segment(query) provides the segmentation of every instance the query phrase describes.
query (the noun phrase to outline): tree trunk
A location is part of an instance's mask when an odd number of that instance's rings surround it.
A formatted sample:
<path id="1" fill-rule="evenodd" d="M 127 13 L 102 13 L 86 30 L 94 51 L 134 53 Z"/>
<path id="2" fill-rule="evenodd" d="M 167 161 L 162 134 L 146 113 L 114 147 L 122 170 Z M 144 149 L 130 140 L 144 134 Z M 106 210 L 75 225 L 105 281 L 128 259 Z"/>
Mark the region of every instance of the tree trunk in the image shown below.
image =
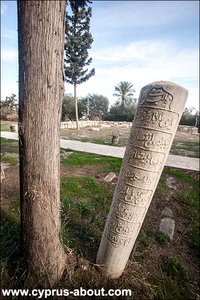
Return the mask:
<path id="1" fill-rule="evenodd" d="M 79 129 L 79 125 L 78 110 L 78 104 L 77 100 L 76 87 L 77 87 L 75 83 L 74 84 L 74 95 L 75 107 L 76 121 L 76 127 L 78 131 Z"/>
<path id="2" fill-rule="evenodd" d="M 19 48 L 19 140 L 20 162 L 20 189 L 21 211 L 21 254 L 26 267 L 34 277 L 31 277 L 31 281 L 46 286 L 52 286 L 62 275 L 65 265 L 65 254 L 60 239 L 59 235 L 61 223 L 60 212 L 60 130 L 61 108 L 64 91 L 63 62 L 65 9 L 66 5 L 66 1 L 18 1 L 18 26 Z"/>

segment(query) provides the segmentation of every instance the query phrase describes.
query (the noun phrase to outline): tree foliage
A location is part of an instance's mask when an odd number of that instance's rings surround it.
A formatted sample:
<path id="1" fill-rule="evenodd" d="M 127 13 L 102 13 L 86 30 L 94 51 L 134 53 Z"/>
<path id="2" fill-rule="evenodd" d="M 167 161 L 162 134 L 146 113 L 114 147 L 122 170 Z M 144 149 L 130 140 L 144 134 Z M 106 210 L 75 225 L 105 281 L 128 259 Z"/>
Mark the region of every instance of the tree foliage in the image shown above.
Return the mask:
<path id="1" fill-rule="evenodd" d="M 130 82 L 126 81 L 121 81 L 119 84 L 114 87 L 115 88 L 115 92 L 113 95 L 117 97 L 118 99 L 115 104 L 111 106 L 109 113 L 105 115 L 104 119 L 106 120 L 115 121 L 131 121 L 133 120 L 136 108 L 136 103 L 137 99 L 133 97 L 134 95 L 135 89 L 134 91 L 133 86 Z"/>
<path id="2" fill-rule="evenodd" d="M 68 120 L 72 121 L 76 120 L 76 116 L 74 102 L 74 97 L 72 95 L 68 94 L 66 94 L 63 99 L 62 106 L 62 115 L 61 120 L 64 121 L 68 121 Z M 83 116 L 85 109 L 84 104 L 78 99 L 77 98 L 78 102 L 78 114 L 79 118 Z"/>
<path id="3" fill-rule="evenodd" d="M 136 99 L 135 99 L 130 100 L 129 98 L 129 103 L 125 105 L 124 106 L 124 102 L 121 103 L 117 102 L 113 105 L 111 107 L 109 113 L 105 115 L 104 120 L 113 121 L 124 121 L 131 122 L 133 121 L 136 109 Z"/>
<path id="4" fill-rule="evenodd" d="M 64 66 L 65 70 L 65 79 L 67 83 L 74 84 L 80 84 L 86 81 L 95 74 L 94 67 L 92 70 L 84 69 L 86 65 L 87 66 L 92 62 L 92 58 L 88 58 L 88 51 L 91 47 L 93 40 L 92 36 L 90 32 L 90 19 L 92 15 L 92 11 L 91 7 L 85 8 L 83 4 L 86 1 L 70 1 L 72 13 L 71 17 L 67 12 L 66 15 L 65 44 L 65 62 Z M 81 6 L 78 6 L 80 2 Z"/>
<path id="5" fill-rule="evenodd" d="M 73 9 L 77 10 L 79 8 L 77 7 L 83 8 L 88 5 L 89 2 L 91 5 L 92 1 L 88 0 L 70 0 L 69 3 L 70 1 L 70 5 Z"/>
<path id="6" fill-rule="evenodd" d="M 92 94 L 90 94 L 86 97 L 78 98 L 77 100 L 78 106 L 79 118 L 83 117 L 83 116 L 87 117 L 88 107 L 88 103 L 89 105 L 89 119 L 91 120 L 98 119 L 102 119 L 103 117 L 108 111 L 109 102 L 107 98 L 102 95 Z M 74 99 L 72 95 L 68 94 L 67 93 L 64 97 L 62 107 L 62 121 L 73 120 L 75 120 L 75 114 Z"/>
<path id="7" fill-rule="evenodd" d="M 74 87 L 74 97 L 76 117 L 77 129 L 79 129 L 78 120 L 78 107 L 76 91 L 77 85 L 82 83 L 86 81 L 95 74 L 95 69 L 88 70 L 87 66 L 91 64 L 93 58 L 88 58 L 89 54 L 88 51 L 91 47 L 93 40 L 92 36 L 90 32 L 90 19 L 92 15 L 92 11 L 91 7 L 86 8 L 87 2 L 91 4 L 91 1 L 83 0 L 77 0 L 73 1 L 71 0 L 70 3 L 72 14 L 66 13 L 65 41 L 65 47 L 64 45 L 65 53 L 64 67 L 65 73 L 65 78 L 66 82 L 72 84 Z"/>
<path id="8" fill-rule="evenodd" d="M 0 103 L 0 115 L 1 119 L 8 120 L 17 120 L 18 106 L 18 105 L 15 93 L 10 96 L 8 98 L 7 96 L 5 100 L 1 100 Z"/>
<path id="9" fill-rule="evenodd" d="M 129 104 L 134 94 L 135 90 L 134 91 L 133 86 L 130 82 L 126 81 L 122 81 L 117 85 L 115 87 L 115 93 L 112 95 L 118 97 L 118 101 L 119 99 L 122 104 Z"/>
<path id="10" fill-rule="evenodd" d="M 17 95 L 13 94 L 12 95 L 8 97 L 7 96 L 5 100 L 1 100 L 0 103 L 0 108 L 9 107 L 12 111 L 16 111 L 16 110 L 18 106 L 16 96 Z"/>
<path id="11" fill-rule="evenodd" d="M 185 108 L 183 113 L 179 124 L 182 125 L 192 126 L 199 127 L 199 113 L 197 110 L 194 114 L 194 108 L 186 108 L 188 107 Z"/>
<path id="12" fill-rule="evenodd" d="M 86 115 L 89 111 L 89 116 L 88 116 L 90 120 L 98 119 L 102 119 L 104 115 L 108 112 L 109 101 L 108 98 L 102 95 L 94 94 L 90 94 L 86 97 L 81 99 L 80 100 L 79 102 L 83 104 L 80 106 L 84 108 L 83 114 Z"/>

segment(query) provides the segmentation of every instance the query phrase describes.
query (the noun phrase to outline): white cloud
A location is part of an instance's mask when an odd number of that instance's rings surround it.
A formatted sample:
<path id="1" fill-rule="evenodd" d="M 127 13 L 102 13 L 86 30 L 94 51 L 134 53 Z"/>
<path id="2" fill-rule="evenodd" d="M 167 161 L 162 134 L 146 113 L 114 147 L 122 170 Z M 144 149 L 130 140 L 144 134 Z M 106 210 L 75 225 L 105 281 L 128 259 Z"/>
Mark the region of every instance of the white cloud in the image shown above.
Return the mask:
<path id="1" fill-rule="evenodd" d="M 159 62 L 167 52 L 170 54 L 172 46 L 172 43 L 169 39 L 168 41 L 162 40 L 143 40 L 141 41 L 133 42 L 129 44 L 125 45 L 116 46 L 103 49 L 90 54 L 92 57 L 98 61 L 109 61 L 114 62 L 117 64 L 123 62 L 135 63 L 140 64 L 145 64 L 153 59 L 155 63 Z"/>
<path id="2" fill-rule="evenodd" d="M 98 29 L 103 27 L 105 29 L 106 26 L 109 30 L 126 28 L 149 27 L 155 26 L 159 25 L 160 26 L 183 21 L 191 17 L 194 13 L 198 14 L 198 3 L 194 1 L 115 1 L 114 6 L 112 1 L 108 1 L 108 4 L 102 4 L 94 1 L 92 6 L 93 12 L 94 22 L 98 24 Z M 94 17 L 98 14 L 98 19 Z"/>
<path id="3" fill-rule="evenodd" d="M 6 29 L 2 29 L 1 33 L 1 37 L 4 38 L 12 39 L 13 40 L 17 40 L 17 30 L 8 29 L 8 28 Z"/>
<path id="4" fill-rule="evenodd" d="M 132 83 L 136 91 L 135 96 L 138 97 L 141 88 L 145 85 L 154 81 L 165 80 L 172 81 L 183 86 L 189 90 L 188 106 L 194 106 L 198 109 L 198 103 L 197 90 L 195 87 L 198 80 L 198 51 L 189 49 L 177 50 L 172 40 L 145 40 L 143 41 L 131 43 L 125 46 L 111 47 L 90 53 L 93 60 L 92 66 L 96 68 L 96 75 L 78 87 L 78 96 L 85 96 L 89 93 L 97 93 L 108 97 L 111 104 L 116 100 L 112 95 L 114 92 L 114 86 L 121 81 L 128 81 Z M 72 86 L 66 84 L 66 93 L 73 93 Z"/>
<path id="5" fill-rule="evenodd" d="M 1 5 L 1 15 L 2 15 L 6 12 L 7 8 L 7 7 L 3 2 Z"/>
<path id="6" fill-rule="evenodd" d="M 94 60 L 93 65 L 97 64 L 97 71 L 98 68 L 102 69 L 101 65 L 103 65 L 107 74 L 116 72 L 120 74 L 120 76 L 128 77 L 127 74 L 137 78 L 136 79 L 148 77 L 147 78 L 157 75 L 157 77 L 164 76 L 169 77 L 180 78 L 197 79 L 198 73 L 198 51 L 189 49 L 180 50 L 178 51 L 173 45 L 173 41 L 157 40 L 149 40 L 145 41 L 142 41 L 129 44 L 129 45 L 105 49 L 99 52 L 92 53 Z M 111 66 L 109 62 L 112 62 Z"/>
<path id="7" fill-rule="evenodd" d="M 15 62 L 18 56 L 18 54 L 17 50 L 7 49 L 1 49 L 1 60 L 7 61 L 11 61 L 15 60 Z"/>

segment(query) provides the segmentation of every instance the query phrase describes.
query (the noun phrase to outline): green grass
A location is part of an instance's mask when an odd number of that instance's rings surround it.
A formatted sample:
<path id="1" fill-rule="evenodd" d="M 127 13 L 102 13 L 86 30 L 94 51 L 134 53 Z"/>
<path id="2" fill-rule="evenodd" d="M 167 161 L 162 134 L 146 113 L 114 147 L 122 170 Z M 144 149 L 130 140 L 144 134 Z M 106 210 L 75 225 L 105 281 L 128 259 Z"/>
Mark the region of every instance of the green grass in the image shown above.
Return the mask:
<path id="1" fill-rule="evenodd" d="M 106 140 L 104 139 L 105 140 L 101 139 L 96 139 L 92 138 L 94 139 L 89 139 L 85 137 L 83 138 L 78 139 L 82 142 L 88 142 L 96 144 L 105 145 L 111 145 L 111 141 Z"/>
<path id="2" fill-rule="evenodd" d="M 2 138 L 0 138 L 1 148 L 1 153 L 9 152 L 10 153 L 18 153 L 18 141 L 10 139 L 0 137 Z"/>
<path id="3" fill-rule="evenodd" d="M 19 162 L 19 160 L 15 157 L 11 156 L 7 156 L 1 155 L 1 161 L 6 162 L 13 166 L 16 166 Z"/>
<path id="4" fill-rule="evenodd" d="M 110 172 L 119 172 L 120 168 L 121 168 L 122 160 L 121 158 L 115 158 L 103 156 L 93 154 L 85 153 L 81 153 L 75 152 L 71 154 L 66 158 L 62 158 L 61 160 L 61 164 L 73 167 L 79 166 L 90 165 L 95 165 L 99 168 L 99 172 L 101 173 Z"/>
<path id="5" fill-rule="evenodd" d="M 188 290 L 187 286 L 183 285 L 179 285 L 175 280 L 166 275 L 161 273 L 160 279 L 158 283 L 157 293 L 156 294 L 154 297 L 155 300 L 175 300 L 173 299 L 180 300 L 186 299 L 189 300 L 193 300 L 194 298 L 190 291 Z"/>
<path id="6" fill-rule="evenodd" d="M 159 231 L 158 231 L 156 236 L 156 240 L 159 241 L 157 242 L 163 245 L 167 244 L 169 241 L 169 237 L 165 234 Z"/>
<path id="7" fill-rule="evenodd" d="M 158 183 L 154 196 L 157 197 L 159 197 L 162 202 L 164 202 L 166 198 L 166 196 L 168 192 L 168 188 L 165 182 L 165 177 L 164 175 L 166 171 L 165 172 L 165 167 Z"/>
<path id="8" fill-rule="evenodd" d="M 192 157 L 200 158 L 199 157 L 199 145 L 200 147 L 199 141 L 183 141 L 179 142 L 175 142 L 172 144 L 171 151 L 182 150 L 188 151 L 188 152 L 187 156 Z"/>
<path id="9" fill-rule="evenodd" d="M 64 165 L 75 166 L 92 165 L 100 164 L 101 162 L 101 156 L 97 155 L 94 155 L 86 153 L 72 153 L 71 155 L 66 158 L 61 160 L 61 163 Z"/>
<path id="10" fill-rule="evenodd" d="M 191 150 L 192 152 L 193 147 L 199 147 L 199 142 L 185 141 L 183 141 L 177 145 L 174 145 L 175 148 L 178 149 Z"/>
<path id="11" fill-rule="evenodd" d="M 147 229 L 147 230 L 142 229 L 139 234 L 137 239 L 137 243 L 138 242 L 144 246 L 146 247 L 149 246 L 154 243 L 155 239 L 154 235 L 151 231 Z"/>
<path id="12" fill-rule="evenodd" d="M 186 282 L 188 278 L 187 277 L 187 270 L 185 266 L 182 263 L 179 258 L 172 256 L 170 256 L 164 264 L 163 271 L 164 269 L 168 276 L 175 277 L 184 282 Z"/>
<path id="13" fill-rule="evenodd" d="M 19 250 L 20 232 L 19 215 L 18 218 L 12 217 L 9 213 L 9 215 L 4 212 L 1 211 L 1 217 L 0 238 L 1 242 L 0 247 L 0 259 L 1 273 L 3 273 L 5 269 L 10 268 L 11 268 L 16 265 L 17 265 L 19 257 Z"/>
<path id="14" fill-rule="evenodd" d="M 175 256 L 169 256 L 163 263 L 161 267 L 162 268 L 163 276 L 162 274 L 163 279 L 160 283 L 159 288 L 159 292 L 162 297 L 160 297 L 160 299 L 190 299 L 194 299 L 192 294 L 189 288 L 188 283 L 189 282 L 188 271 L 179 258 Z"/>
<path id="15" fill-rule="evenodd" d="M 2 138 L 0 139 L 1 147 L 1 160 L 2 162 L 6 162 L 13 166 L 16 166 L 19 162 L 19 161 L 18 157 L 11 155 L 14 154 L 18 154 L 18 141 L 17 141 L 10 139 Z"/>
<path id="16" fill-rule="evenodd" d="M 200 260 L 200 255 L 199 251 L 200 245 L 200 237 L 199 239 L 200 234 L 199 221 L 200 221 L 199 212 L 200 205 L 199 204 L 199 194 L 197 188 L 195 191 L 195 189 L 191 191 L 186 191 L 181 193 L 177 193 L 174 197 L 174 200 L 183 204 L 182 212 L 182 216 L 186 219 L 190 220 L 190 225 L 191 223 L 190 230 L 191 235 L 190 233 L 189 243 L 190 243 L 192 248 L 195 250 L 196 255 Z"/>
<path id="17" fill-rule="evenodd" d="M 199 196 L 200 189 L 199 188 L 199 178 L 193 178 L 191 174 L 183 171 L 171 169 L 166 167 L 163 174 L 169 174 L 176 177 L 184 186 L 184 188 L 173 195 L 173 201 L 176 201 L 182 205 L 181 213 L 182 217 L 190 221 L 190 228 L 189 233 L 190 231 L 189 240 L 191 246 L 194 250 L 194 253 L 199 261 L 200 257 L 199 251 L 200 245 L 200 240 L 199 238 L 200 234 L 199 223 L 200 219 L 199 212 L 200 207 Z"/>
<path id="18" fill-rule="evenodd" d="M 61 200 L 63 209 L 62 236 L 65 243 L 86 255 L 88 251 L 84 244 L 91 243 L 93 240 L 93 247 L 97 246 L 100 240 L 100 233 L 103 229 L 111 201 L 112 197 L 112 191 L 99 183 L 93 177 L 70 177 L 66 178 L 63 178 L 61 184 Z"/>
<path id="19" fill-rule="evenodd" d="M 197 186 L 199 186 L 199 179 L 195 178 L 194 178 L 189 174 L 186 172 L 179 170 L 169 168 L 165 168 L 163 172 L 165 174 L 173 175 L 174 176 L 182 182 L 185 183 L 191 184 Z"/>
<path id="20" fill-rule="evenodd" d="M 0 127 L 0 131 L 10 131 L 10 127 L 12 124 L 16 124 L 14 121 L 13 123 L 9 122 L 1 121 Z"/>
<path id="21" fill-rule="evenodd" d="M 105 145 L 111 145 L 111 141 L 98 139 L 94 139 L 92 142 L 96 144 Z"/>

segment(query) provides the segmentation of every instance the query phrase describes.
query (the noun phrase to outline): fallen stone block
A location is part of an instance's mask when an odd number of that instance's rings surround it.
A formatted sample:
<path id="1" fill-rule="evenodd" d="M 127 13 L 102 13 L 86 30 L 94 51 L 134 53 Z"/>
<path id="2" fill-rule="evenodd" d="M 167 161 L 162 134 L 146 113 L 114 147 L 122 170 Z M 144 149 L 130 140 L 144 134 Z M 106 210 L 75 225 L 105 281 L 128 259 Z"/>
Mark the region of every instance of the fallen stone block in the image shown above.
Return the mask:
<path id="1" fill-rule="evenodd" d="M 115 173 L 111 172 L 104 178 L 105 183 L 106 182 L 111 182 L 117 177 Z"/>
<path id="2" fill-rule="evenodd" d="M 174 218 L 174 216 L 172 210 L 166 207 L 165 207 L 163 211 L 162 210 L 162 215 L 163 217 Z"/>

